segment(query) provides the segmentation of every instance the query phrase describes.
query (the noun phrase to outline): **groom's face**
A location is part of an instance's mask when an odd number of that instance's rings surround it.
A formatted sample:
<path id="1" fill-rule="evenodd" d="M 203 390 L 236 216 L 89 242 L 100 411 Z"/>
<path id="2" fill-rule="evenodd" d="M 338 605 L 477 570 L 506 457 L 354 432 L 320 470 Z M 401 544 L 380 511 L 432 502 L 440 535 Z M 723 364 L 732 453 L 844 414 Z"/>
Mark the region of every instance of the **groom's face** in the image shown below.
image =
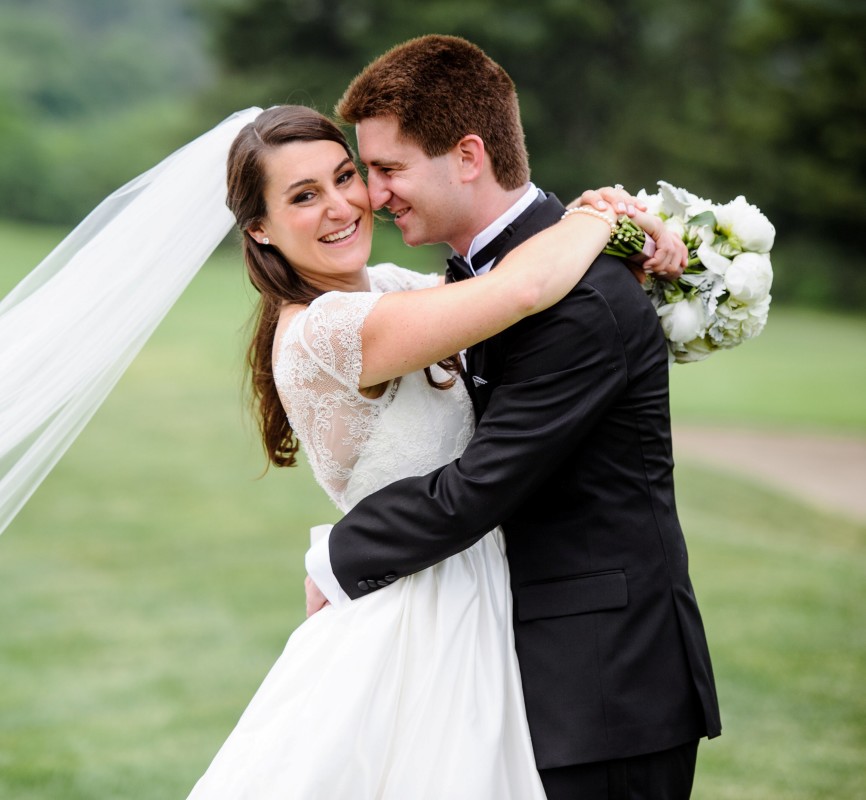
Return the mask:
<path id="1" fill-rule="evenodd" d="M 368 189 L 373 209 L 385 208 L 394 215 L 394 222 L 401 231 L 405 243 L 412 246 L 442 242 L 452 243 L 460 239 L 460 226 L 463 215 L 459 211 L 460 187 L 454 154 L 450 153 L 431 159 L 415 144 L 401 137 L 396 119 L 392 117 L 379 117 L 362 120 L 356 127 L 359 156 L 368 169 Z"/>

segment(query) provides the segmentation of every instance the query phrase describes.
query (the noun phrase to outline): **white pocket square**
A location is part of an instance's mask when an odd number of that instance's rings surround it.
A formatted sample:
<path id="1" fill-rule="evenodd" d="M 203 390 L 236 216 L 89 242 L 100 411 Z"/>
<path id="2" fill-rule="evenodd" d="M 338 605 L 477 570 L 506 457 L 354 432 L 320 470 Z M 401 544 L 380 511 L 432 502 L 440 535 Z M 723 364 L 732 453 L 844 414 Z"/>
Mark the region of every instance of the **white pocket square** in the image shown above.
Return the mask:
<path id="1" fill-rule="evenodd" d="M 488 384 L 486 380 L 479 376 L 472 376 L 472 380 L 475 386 L 478 387 Z"/>

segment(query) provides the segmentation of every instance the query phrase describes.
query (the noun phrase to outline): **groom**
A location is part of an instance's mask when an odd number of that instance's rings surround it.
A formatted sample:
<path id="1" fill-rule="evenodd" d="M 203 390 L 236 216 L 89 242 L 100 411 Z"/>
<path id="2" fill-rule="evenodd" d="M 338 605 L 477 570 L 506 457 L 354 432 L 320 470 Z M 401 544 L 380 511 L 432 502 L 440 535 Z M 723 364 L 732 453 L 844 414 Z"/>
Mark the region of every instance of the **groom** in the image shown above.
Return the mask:
<path id="1" fill-rule="evenodd" d="M 505 533 L 514 599 L 514 626 L 528 719 L 537 763 L 549 800 L 612 798 L 687 798 L 691 791 L 698 739 L 720 734 L 718 706 L 706 639 L 688 573 L 686 547 L 675 509 L 668 400 L 668 365 L 665 341 L 653 307 L 630 273 L 601 256 L 565 300 L 467 351 L 466 381 L 478 418 L 478 428 L 462 458 L 428 475 L 401 480 L 361 501 L 307 557 L 308 572 L 332 602 L 358 598 L 461 551 L 501 522 Z M 474 45 L 455 37 L 427 36 L 400 45 L 369 65 L 350 85 L 336 110 L 355 127 L 373 206 L 390 210 L 408 245 L 447 241 L 460 256 L 449 261 L 451 281 L 483 272 L 521 242 L 561 219 L 563 204 L 532 186 L 514 86 L 507 74 Z"/>

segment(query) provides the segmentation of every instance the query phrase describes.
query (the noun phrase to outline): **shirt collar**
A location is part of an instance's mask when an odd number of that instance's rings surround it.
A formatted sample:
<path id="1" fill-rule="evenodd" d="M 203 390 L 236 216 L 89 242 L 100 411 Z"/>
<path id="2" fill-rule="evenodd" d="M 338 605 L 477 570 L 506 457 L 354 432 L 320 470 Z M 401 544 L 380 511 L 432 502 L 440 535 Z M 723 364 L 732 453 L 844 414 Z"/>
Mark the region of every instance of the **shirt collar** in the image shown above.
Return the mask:
<path id="1" fill-rule="evenodd" d="M 471 242 L 466 259 L 476 275 L 481 274 L 489 269 L 491 262 L 476 265 L 472 263 L 473 255 L 478 253 L 484 246 L 490 242 L 510 223 L 520 215 L 538 196 L 538 190 L 534 183 L 530 182 L 526 192 L 505 212 L 477 235 Z"/>

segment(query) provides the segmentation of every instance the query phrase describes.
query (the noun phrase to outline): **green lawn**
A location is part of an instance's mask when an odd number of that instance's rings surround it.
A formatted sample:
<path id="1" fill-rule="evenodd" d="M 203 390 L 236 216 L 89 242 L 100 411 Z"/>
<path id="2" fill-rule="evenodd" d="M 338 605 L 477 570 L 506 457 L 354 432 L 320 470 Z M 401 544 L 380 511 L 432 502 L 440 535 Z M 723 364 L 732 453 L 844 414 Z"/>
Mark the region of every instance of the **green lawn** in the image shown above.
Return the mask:
<path id="1" fill-rule="evenodd" d="M 303 614 L 302 560 L 309 526 L 338 516 L 305 469 L 273 471 L 257 480 L 264 463 L 240 400 L 240 367 L 249 297 L 235 254 L 224 250 L 202 271 L 84 433 L 0 540 L 0 798 L 55 800 L 184 797 L 221 743 Z M 861 688 L 866 666 L 866 526 L 813 511 L 750 483 L 686 465 L 678 479 L 678 496 L 719 683 L 725 734 L 701 749 L 695 798 L 783 800 L 861 797 L 866 793 L 862 764 L 866 750 L 866 703 Z M 863 319 L 774 309 L 767 332 L 739 350 L 673 370 L 674 418 L 866 432 Z M 0 225 L 0 252 L 5 253 L 0 292 L 5 292 L 50 246 L 59 233 Z M 401 260 L 388 239 L 379 258 Z M 428 249 L 409 254 L 420 265 Z"/>
<path id="2" fill-rule="evenodd" d="M 715 354 L 706 361 L 672 368 L 671 404 L 675 418 L 680 421 L 705 421 L 741 423 L 763 427 L 850 431 L 866 436 L 866 317 L 801 310 L 771 309 L 768 325 L 759 337 L 733 350 Z"/>

